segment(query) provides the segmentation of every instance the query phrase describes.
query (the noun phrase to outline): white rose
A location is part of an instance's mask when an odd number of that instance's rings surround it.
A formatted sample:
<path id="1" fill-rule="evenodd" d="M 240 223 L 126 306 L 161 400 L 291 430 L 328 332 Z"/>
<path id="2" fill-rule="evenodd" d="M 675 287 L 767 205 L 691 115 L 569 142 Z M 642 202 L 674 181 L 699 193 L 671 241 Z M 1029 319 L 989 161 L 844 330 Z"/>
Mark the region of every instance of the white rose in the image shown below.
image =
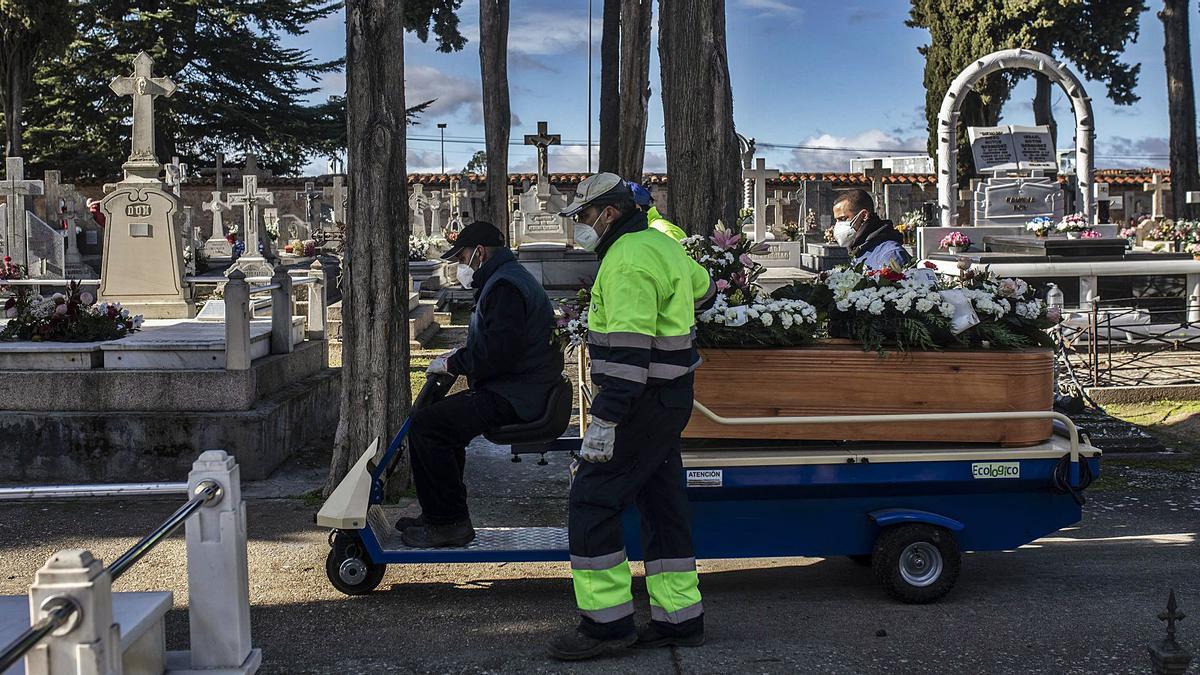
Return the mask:
<path id="1" fill-rule="evenodd" d="M 760 316 L 760 321 L 764 326 L 769 327 L 773 324 L 773 315 L 769 314 L 764 314 Z"/>

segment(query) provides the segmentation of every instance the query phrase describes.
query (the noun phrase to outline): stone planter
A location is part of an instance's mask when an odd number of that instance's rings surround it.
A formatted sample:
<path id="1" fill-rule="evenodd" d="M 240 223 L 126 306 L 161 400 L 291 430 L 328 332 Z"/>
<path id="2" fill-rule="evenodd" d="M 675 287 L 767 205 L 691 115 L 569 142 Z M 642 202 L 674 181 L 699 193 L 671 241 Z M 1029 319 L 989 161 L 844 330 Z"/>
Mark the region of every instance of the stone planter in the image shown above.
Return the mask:
<path id="1" fill-rule="evenodd" d="M 952 246 L 947 248 L 948 252 L 952 255 L 957 255 L 961 254 L 967 250 L 967 247 L 962 247 Z"/>
<path id="2" fill-rule="evenodd" d="M 1050 411 L 1052 406 L 1053 353 L 1046 349 L 1014 350 L 952 350 L 895 354 L 882 358 L 849 341 L 833 341 L 801 348 L 759 349 L 701 349 L 704 364 L 696 372 L 695 399 L 719 415 L 730 417 L 756 417 L 959 412 Z M 985 422 L 724 426 L 694 412 L 683 436 L 690 438 L 713 438 L 973 443 L 1036 444 L 1052 436 L 1052 424 L 1049 419 Z"/>

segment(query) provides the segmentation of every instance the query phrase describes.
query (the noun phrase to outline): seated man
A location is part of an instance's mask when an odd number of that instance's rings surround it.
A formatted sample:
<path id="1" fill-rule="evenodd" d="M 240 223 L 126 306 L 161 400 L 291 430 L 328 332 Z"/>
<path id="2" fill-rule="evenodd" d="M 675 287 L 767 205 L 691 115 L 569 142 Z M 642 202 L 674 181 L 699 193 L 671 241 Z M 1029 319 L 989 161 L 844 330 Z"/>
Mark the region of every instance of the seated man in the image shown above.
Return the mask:
<path id="1" fill-rule="evenodd" d="M 903 235 L 894 228 L 891 220 L 883 220 L 875 213 L 873 200 L 865 190 L 855 189 L 841 192 L 834 203 L 833 212 L 835 222 L 833 233 L 838 244 L 847 247 L 855 265 L 864 263 L 867 268 L 876 270 L 891 266 L 905 266 L 912 258 L 903 247 Z"/>
<path id="2" fill-rule="evenodd" d="M 475 308 L 472 314 L 465 347 L 437 357 L 428 369 L 429 374 L 465 375 L 470 389 L 413 412 L 408 438 L 413 475 L 422 514 L 418 517 L 402 519 L 396 524 L 406 545 L 423 548 L 467 545 L 474 537 L 463 479 L 466 446 L 474 438 L 492 428 L 536 419 L 543 414 L 550 393 L 561 377 L 564 365 L 562 352 L 551 337 L 555 322 L 552 305 L 545 291 L 506 246 L 498 229 L 490 223 L 475 222 L 462 229 L 453 248 L 441 257 L 458 262 L 458 278 L 464 287 L 475 290 Z"/>

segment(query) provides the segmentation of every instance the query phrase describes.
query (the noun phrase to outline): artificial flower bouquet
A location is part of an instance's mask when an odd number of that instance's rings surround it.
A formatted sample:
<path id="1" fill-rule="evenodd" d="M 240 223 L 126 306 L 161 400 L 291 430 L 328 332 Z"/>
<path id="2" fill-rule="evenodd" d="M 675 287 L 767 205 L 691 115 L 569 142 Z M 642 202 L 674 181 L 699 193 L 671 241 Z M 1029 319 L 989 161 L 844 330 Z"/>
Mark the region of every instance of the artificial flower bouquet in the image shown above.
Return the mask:
<path id="1" fill-rule="evenodd" d="M 1044 216 L 1038 216 L 1028 221 L 1025 226 L 1026 230 L 1038 237 L 1043 238 L 1049 235 L 1055 228 L 1054 222 L 1050 217 Z"/>
<path id="2" fill-rule="evenodd" d="M 56 293 L 49 297 L 34 294 L 30 288 L 18 287 L 13 295 L 4 303 L 4 315 L 9 321 L 0 332 L 0 340 L 10 340 L 81 342 L 106 341 L 120 338 L 140 329 L 143 321 L 141 315 L 132 315 L 118 303 L 95 303 L 95 298 L 90 292 L 82 290 L 78 281 L 70 281 L 66 293 Z"/>
<path id="3" fill-rule="evenodd" d="M 958 231 L 954 231 L 943 237 L 938 246 L 943 250 L 949 250 L 952 252 L 959 250 L 965 250 L 971 246 L 972 240 L 964 233 Z"/>
<path id="4" fill-rule="evenodd" d="M 1081 231 L 1080 236 L 1081 239 L 1100 239 L 1104 237 L 1098 230 L 1092 229 Z"/>
<path id="5" fill-rule="evenodd" d="M 1089 221 L 1083 214 L 1077 213 L 1066 215 L 1055 225 L 1056 232 L 1069 234 L 1082 232 L 1091 228 Z"/>
<path id="6" fill-rule="evenodd" d="M 591 293 L 590 288 L 582 288 L 577 292 L 576 296 L 570 299 L 557 301 L 555 305 L 555 326 L 553 334 L 554 340 L 565 350 L 578 348 L 587 343 L 588 327 L 588 315 L 591 299 Z"/>

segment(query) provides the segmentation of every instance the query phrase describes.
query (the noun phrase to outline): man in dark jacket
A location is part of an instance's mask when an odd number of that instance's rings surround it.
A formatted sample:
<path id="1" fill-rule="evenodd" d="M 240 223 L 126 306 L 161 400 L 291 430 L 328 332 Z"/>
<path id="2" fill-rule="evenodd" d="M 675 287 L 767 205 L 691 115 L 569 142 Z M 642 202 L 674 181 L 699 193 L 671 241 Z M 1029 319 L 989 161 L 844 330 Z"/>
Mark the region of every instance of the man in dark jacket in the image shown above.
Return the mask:
<path id="1" fill-rule="evenodd" d="M 498 229 L 490 223 L 476 222 L 461 230 L 453 248 L 441 257 L 458 262 L 458 278 L 464 287 L 474 289 L 476 306 L 471 316 L 466 346 L 438 357 L 429 367 L 429 373 L 465 376 L 470 389 L 414 412 L 408 437 L 413 475 L 423 515 L 398 521 L 404 543 L 413 547 L 465 546 L 476 536 L 470 521 L 463 478 L 466 447 L 473 438 L 495 427 L 536 419 L 543 414 L 549 394 L 563 373 L 563 354 L 551 337 L 554 325 L 553 309 L 546 292 L 505 245 Z"/>
<path id="2" fill-rule="evenodd" d="M 867 268 L 876 270 L 888 267 L 902 267 L 910 261 L 911 257 L 903 246 L 903 235 L 894 228 L 891 220 L 883 220 L 875 213 L 873 199 L 865 190 L 855 189 L 842 192 L 833 204 L 834 235 L 839 245 L 847 247 L 855 264 L 864 264 Z"/>

